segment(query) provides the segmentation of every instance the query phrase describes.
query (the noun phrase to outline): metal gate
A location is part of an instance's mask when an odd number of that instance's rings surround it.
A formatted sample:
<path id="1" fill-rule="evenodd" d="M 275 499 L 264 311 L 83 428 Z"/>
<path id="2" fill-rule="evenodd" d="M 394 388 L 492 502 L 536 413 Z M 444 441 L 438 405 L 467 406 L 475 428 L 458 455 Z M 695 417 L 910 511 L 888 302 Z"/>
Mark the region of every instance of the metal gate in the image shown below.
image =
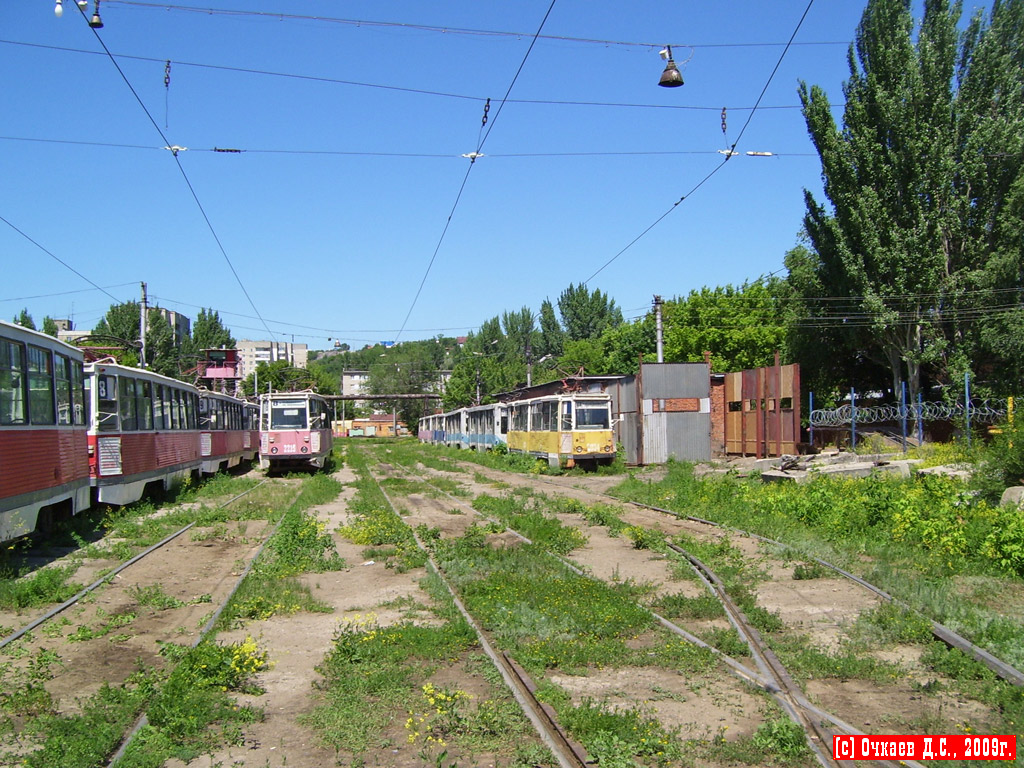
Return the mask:
<path id="1" fill-rule="evenodd" d="M 758 458 L 798 453 L 800 438 L 800 377 L 798 364 L 780 365 L 777 361 L 775 366 L 725 374 L 725 444 L 727 454 L 754 455 Z"/>
<path id="2" fill-rule="evenodd" d="M 638 464 L 664 463 L 670 458 L 682 461 L 705 461 L 711 458 L 710 368 L 707 363 L 674 363 L 670 364 L 643 364 L 636 381 L 637 396 L 641 404 Z"/>

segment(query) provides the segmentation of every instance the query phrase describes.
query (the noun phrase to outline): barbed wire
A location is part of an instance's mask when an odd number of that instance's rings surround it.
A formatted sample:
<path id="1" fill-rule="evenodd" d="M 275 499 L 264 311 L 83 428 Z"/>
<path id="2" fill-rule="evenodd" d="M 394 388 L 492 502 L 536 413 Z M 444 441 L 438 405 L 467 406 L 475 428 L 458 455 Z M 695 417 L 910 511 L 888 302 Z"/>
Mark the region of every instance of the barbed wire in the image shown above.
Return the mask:
<path id="1" fill-rule="evenodd" d="M 810 413 L 810 425 L 814 427 L 831 427 L 848 426 L 855 421 L 857 425 L 890 422 L 900 422 L 905 418 L 910 421 L 957 421 L 969 417 L 972 422 L 995 423 L 1006 420 L 1008 409 L 991 404 L 987 401 L 971 402 L 967 408 L 963 403 L 924 402 L 920 403 L 865 406 L 844 405 L 834 409 L 816 409 Z"/>

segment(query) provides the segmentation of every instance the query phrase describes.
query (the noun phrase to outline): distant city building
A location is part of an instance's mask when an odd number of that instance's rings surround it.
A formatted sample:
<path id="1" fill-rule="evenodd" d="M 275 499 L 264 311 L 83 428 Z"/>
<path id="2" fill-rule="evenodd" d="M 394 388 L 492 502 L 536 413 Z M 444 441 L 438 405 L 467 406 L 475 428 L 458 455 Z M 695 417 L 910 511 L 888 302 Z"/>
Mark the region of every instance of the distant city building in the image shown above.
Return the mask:
<path id="1" fill-rule="evenodd" d="M 240 358 L 240 375 L 243 379 L 253 372 L 259 363 L 269 363 L 283 360 L 288 362 L 291 366 L 299 368 L 306 368 L 308 360 L 308 348 L 306 344 L 297 344 L 288 342 L 241 340 L 236 345 Z"/>
<path id="2" fill-rule="evenodd" d="M 57 338 L 62 341 L 69 344 L 74 344 L 75 340 L 84 336 L 89 336 L 92 332 L 88 330 L 75 330 L 73 321 L 69 319 L 56 319 L 54 321 L 57 327 Z"/>
<path id="3" fill-rule="evenodd" d="M 155 307 L 159 314 L 166 319 L 172 330 L 174 344 L 179 345 L 190 336 L 190 332 L 191 322 L 189 318 L 177 312 L 159 307 Z"/>
<path id="4" fill-rule="evenodd" d="M 361 395 L 366 393 L 366 388 L 369 377 L 369 372 L 364 370 L 357 370 L 347 371 L 342 371 L 341 390 L 342 395 Z"/>

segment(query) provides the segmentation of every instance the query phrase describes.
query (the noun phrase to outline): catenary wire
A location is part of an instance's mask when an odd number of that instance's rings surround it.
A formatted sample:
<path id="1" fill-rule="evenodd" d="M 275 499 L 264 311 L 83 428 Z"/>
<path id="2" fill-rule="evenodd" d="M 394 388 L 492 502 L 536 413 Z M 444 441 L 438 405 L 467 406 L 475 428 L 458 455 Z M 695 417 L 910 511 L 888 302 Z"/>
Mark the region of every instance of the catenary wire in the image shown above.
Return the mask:
<path id="1" fill-rule="evenodd" d="M 549 7 L 542 20 L 539 27 L 530 44 L 495 114 L 480 139 L 471 159 L 456 198 L 429 263 L 395 340 L 400 338 L 416 305 L 446 235 L 475 163 L 476 157 L 479 156 L 487 139 L 532 51 L 540 34 L 554 7 L 556 0 L 551 0 Z M 490 104 L 489 99 L 484 112 L 484 121 L 487 122 L 487 110 Z"/>
<path id="2" fill-rule="evenodd" d="M 96 289 L 102 292 L 118 303 L 122 303 L 119 299 L 73 267 L 69 264 L 58 257 L 8 220 L 0 215 L 0 220 L 22 237 L 79 277 L 86 281 Z"/>
<path id="3" fill-rule="evenodd" d="M 813 4 L 814 0 L 809 1 L 788 42 L 766 82 L 759 97 L 732 147 L 722 161 L 685 194 L 681 197 L 667 210 L 616 254 L 607 261 L 584 281 L 583 285 L 587 284 L 674 211 L 683 201 L 693 194 L 709 180 L 720 171 L 731 158 L 739 140 L 745 131 L 779 68 L 809 12 Z"/>
<path id="4" fill-rule="evenodd" d="M 341 79 L 322 76 L 287 73 L 233 66 L 171 60 L 175 66 L 196 68 L 282 78 L 377 89 L 472 101 L 485 102 L 487 97 L 471 95 Z M 625 102 L 601 102 L 566 100 L 524 99 L 510 99 L 506 101 L 511 104 L 525 104 L 622 108 L 688 111 L 705 111 L 720 112 L 722 106 L 629 103 Z M 72 53 L 100 56 L 101 52 L 74 48 L 0 39 L 0 44 L 14 45 Z M 123 54 L 113 54 L 120 59 L 156 63 L 162 66 L 166 64 L 167 59 Z M 803 107 L 798 104 L 760 106 L 760 110 L 799 110 Z M 750 106 L 726 106 L 728 110 L 740 112 L 754 109 Z M 838 102 L 829 106 L 836 111 L 845 107 L 844 103 Z"/>
<path id="5" fill-rule="evenodd" d="M 139 8 L 168 10 L 197 13 L 206 16 L 224 15 L 229 16 L 250 16 L 281 20 L 311 21 L 365 27 L 398 28 L 437 33 L 447 35 L 458 34 L 474 36 L 507 37 L 519 39 L 531 35 L 523 32 L 479 29 L 370 20 L 351 19 L 276 12 L 192 7 L 162 3 L 147 3 L 136 0 L 106 0 L 109 5 L 135 6 Z M 663 43 L 612 40 L 541 34 L 538 39 L 599 45 L 603 47 L 611 46 L 634 47 L 656 50 L 665 47 Z M 709 44 L 671 43 L 672 47 L 693 49 L 704 48 L 782 47 L 787 44 L 780 42 L 761 42 L 757 43 L 727 43 Z M 851 41 L 807 41 L 795 45 L 808 46 L 848 46 Z"/>
<path id="6" fill-rule="evenodd" d="M 172 156 L 206 224 L 231 272 L 253 310 L 262 322 L 262 317 L 229 257 L 192 183 L 181 162 L 177 151 L 172 151 Z M 145 114 L 148 119 L 168 147 L 172 145 L 121 68 L 117 61 L 96 29 L 90 23 L 90 28 L 109 59 Z M 87 21 L 85 8 L 76 5 L 83 20 Z M 269 334 L 276 339 L 264 321 L 264 326 Z"/>

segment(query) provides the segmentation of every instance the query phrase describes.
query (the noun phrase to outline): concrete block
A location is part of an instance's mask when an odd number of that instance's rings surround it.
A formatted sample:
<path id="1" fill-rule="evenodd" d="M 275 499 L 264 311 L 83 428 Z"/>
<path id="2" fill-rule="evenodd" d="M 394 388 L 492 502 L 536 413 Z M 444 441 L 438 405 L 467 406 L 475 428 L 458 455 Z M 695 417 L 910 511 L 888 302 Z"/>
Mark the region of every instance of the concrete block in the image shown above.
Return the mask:
<path id="1" fill-rule="evenodd" d="M 1002 495 L 1000 503 L 1001 506 L 1014 506 L 1018 508 L 1024 508 L 1024 487 L 1020 486 L 1013 486 L 1005 489 Z"/>

